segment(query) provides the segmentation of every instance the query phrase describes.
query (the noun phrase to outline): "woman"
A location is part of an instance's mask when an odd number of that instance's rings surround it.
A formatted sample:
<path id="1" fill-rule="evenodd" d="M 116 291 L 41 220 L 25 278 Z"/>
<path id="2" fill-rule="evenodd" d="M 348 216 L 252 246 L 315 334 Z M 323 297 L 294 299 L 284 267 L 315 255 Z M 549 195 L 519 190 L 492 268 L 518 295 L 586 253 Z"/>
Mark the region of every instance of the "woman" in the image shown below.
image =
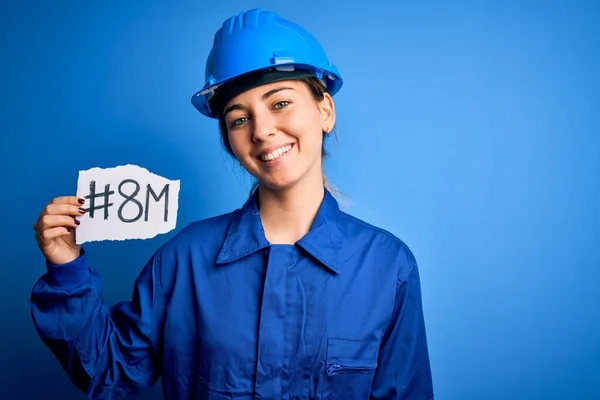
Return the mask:
<path id="1" fill-rule="evenodd" d="M 333 96 L 342 87 L 341 77 L 316 40 L 302 28 L 269 12 L 255 9 L 228 19 L 215 35 L 214 46 L 207 60 L 205 88 L 192 97 L 192 103 L 202 114 L 218 120 L 225 148 L 257 179 L 257 186 L 241 209 L 190 224 L 155 252 L 136 280 L 132 299 L 108 308 L 102 301 L 100 275 L 88 263 L 84 249 L 75 244 L 76 216 L 85 211 L 83 201 L 73 196 L 58 197 L 46 207 L 35 225 L 39 246 L 47 261 L 47 273 L 34 285 L 32 296 L 32 315 L 40 336 L 62 364 L 73 382 L 93 399 L 124 398 L 151 386 L 162 376 L 163 394 L 167 399 L 431 399 L 433 395 L 417 265 L 409 248 L 392 234 L 341 212 L 322 174 L 323 141 L 336 124 Z"/>

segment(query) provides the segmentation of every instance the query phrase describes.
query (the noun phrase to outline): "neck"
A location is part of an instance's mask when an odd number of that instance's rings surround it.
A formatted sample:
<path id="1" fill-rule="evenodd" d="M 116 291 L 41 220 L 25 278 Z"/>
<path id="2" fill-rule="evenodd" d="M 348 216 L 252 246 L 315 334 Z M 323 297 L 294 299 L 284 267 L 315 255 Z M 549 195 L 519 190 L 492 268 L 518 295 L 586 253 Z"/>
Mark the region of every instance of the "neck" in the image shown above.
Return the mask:
<path id="1" fill-rule="evenodd" d="M 312 224 L 324 197 L 324 188 L 322 176 L 309 182 L 299 183 L 289 188 L 281 190 L 275 190 L 261 186 L 258 193 L 261 219 L 267 240 L 272 244 L 293 244 L 308 232 Z"/>

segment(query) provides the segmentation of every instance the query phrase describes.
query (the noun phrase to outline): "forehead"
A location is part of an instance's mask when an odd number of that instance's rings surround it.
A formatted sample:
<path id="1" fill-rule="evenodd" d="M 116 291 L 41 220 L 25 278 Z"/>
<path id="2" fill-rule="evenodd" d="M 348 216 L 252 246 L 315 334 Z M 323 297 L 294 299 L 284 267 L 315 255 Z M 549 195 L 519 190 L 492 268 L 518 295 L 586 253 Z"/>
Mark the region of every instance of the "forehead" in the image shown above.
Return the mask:
<path id="1" fill-rule="evenodd" d="M 245 101 L 264 100 L 263 97 L 271 93 L 275 90 L 286 88 L 292 89 L 296 92 L 301 93 L 304 88 L 305 90 L 305 85 L 302 81 L 296 80 L 284 80 L 280 81 L 263 84 L 245 91 L 232 98 L 229 102 L 229 104 L 234 104 L 241 101 Z"/>

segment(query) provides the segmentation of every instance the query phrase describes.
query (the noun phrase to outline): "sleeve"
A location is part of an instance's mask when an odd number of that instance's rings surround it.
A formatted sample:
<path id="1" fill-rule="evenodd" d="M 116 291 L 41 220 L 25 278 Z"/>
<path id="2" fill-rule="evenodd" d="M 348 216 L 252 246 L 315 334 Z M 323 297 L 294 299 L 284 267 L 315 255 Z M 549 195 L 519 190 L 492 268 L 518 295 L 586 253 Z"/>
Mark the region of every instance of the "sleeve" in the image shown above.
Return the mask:
<path id="1" fill-rule="evenodd" d="M 30 302 L 32 318 L 38 334 L 60 363 L 75 386 L 86 393 L 89 399 L 127 397 L 153 385 L 160 375 L 160 354 L 157 350 L 160 342 L 160 329 L 164 307 L 160 289 L 160 257 L 157 252 L 146 264 L 136 280 L 131 300 L 118 303 L 110 308 L 103 302 L 100 275 L 89 266 L 86 254 L 82 249 L 81 256 L 68 264 L 56 265 L 46 262 L 47 271 L 35 284 L 32 290 Z"/>
<path id="2" fill-rule="evenodd" d="M 432 400 L 433 396 L 432 378 L 422 304 L 420 279 L 416 261 L 408 250 L 407 261 L 398 278 L 396 288 L 395 303 L 388 327 L 382 339 L 380 354 L 372 386 L 370 400 Z"/>

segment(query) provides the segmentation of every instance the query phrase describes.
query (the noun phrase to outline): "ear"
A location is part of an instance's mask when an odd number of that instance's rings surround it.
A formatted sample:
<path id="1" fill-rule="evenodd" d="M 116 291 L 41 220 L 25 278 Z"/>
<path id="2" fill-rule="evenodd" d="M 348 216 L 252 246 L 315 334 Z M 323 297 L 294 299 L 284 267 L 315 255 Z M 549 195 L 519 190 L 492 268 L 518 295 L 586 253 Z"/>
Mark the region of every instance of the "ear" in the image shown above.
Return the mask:
<path id="1" fill-rule="evenodd" d="M 335 108 L 335 104 L 332 97 L 329 93 L 324 93 L 324 97 L 319 104 L 320 113 L 321 113 L 322 126 L 322 130 L 328 133 L 332 130 L 335 125 L 336 119 Z"/>

